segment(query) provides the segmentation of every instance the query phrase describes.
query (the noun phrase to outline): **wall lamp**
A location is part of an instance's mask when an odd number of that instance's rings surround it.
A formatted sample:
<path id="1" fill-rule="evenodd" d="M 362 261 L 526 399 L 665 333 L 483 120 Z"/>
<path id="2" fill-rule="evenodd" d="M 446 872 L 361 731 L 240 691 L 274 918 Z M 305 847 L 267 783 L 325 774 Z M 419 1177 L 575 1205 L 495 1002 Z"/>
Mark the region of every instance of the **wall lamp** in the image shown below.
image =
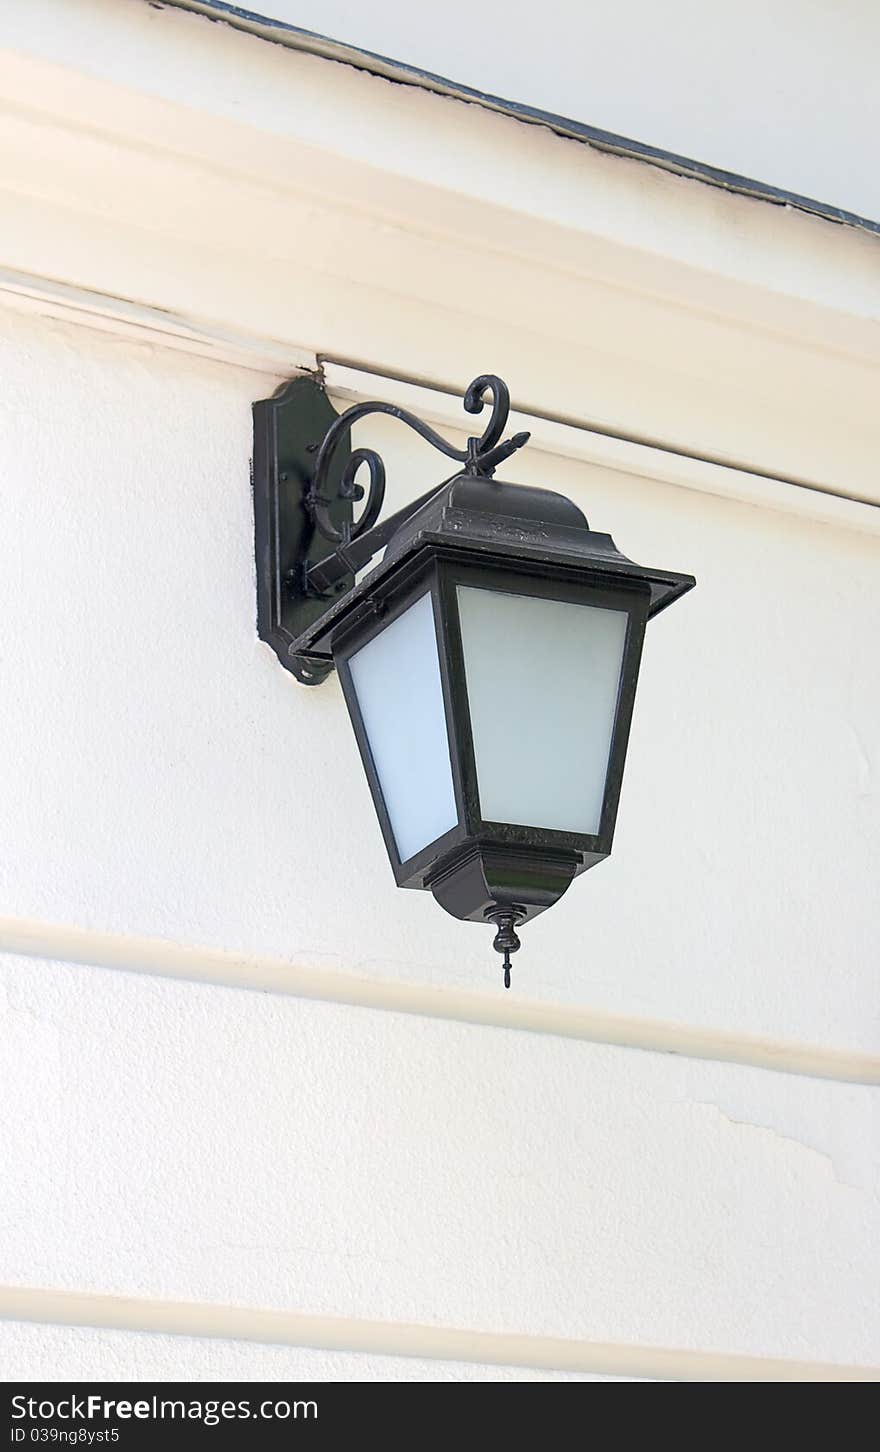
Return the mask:
<path id="1" fill-rule="evenodd" d="M 493 480 L 495 469 L 528 441 L 526 432 L 502 440 L 509 413 L 509 389 L 490 373 L 474 380 L 464 395 L 464 410 L 477 415 L 491 399 L 491 415 L 483 433 L 458 450 L 413 414 L 383 402 L 359 403 L 337 416 L 318 378 L 300 377 L 255 406 L 254 491 L 259 633 L 301 684 L 316 686 L 337 669 L 397 885 L 430 890 L 441 907 L 460 920 L 492 922 L 508 988 L 511 954 L 521 946 L 516 928 L 557 902 L 576 876 L 610 855 L 646 621 L 694 587 L 694 577 L 635 565 L 619 552 L 608 534 L 593 532 L 576 504 L 555 492 Z M 380 522 L 386 478 L 382 460 L 372 449 L 350 447 L 351 426 L 372 413 L 385 413 L 405 423 L 458 466 L 452 477 Z M 370 477 L 366 493 L 355 478 L 364 468 Z M 359 573 L 383 550 L 382 560 L 359 578 Z M 354 503 L 365 503 L 356 521 Z"/>

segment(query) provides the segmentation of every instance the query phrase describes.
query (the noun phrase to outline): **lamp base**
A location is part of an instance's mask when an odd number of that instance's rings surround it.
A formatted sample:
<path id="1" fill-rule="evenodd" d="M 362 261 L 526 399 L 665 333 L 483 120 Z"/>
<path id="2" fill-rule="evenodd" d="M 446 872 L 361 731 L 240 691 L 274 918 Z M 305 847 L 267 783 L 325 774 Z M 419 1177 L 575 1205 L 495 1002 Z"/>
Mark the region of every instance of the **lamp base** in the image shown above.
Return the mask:
<path id="1" fill-rule="evenodd" d="M 496 912 L 515 913 L 517 922 L 525 922 L 555 904 L 567 889 L 576 874 L 583 869 L 583 858 L 577 853 L 532 852 L 495 845 L 476 845 L 444 864 L 426 883 L 438 903 L 453 916 L 461 920 L 484 921 Z"/>

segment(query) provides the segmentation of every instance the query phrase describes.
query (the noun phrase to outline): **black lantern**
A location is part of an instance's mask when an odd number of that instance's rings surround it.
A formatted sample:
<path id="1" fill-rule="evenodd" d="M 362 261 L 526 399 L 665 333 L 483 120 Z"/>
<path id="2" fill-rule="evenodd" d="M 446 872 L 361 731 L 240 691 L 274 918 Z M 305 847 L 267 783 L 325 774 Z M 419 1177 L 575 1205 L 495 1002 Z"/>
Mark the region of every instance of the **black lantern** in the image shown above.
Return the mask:
<path id="1" fill-rule="evenodd" d="M 591 531 L 581 509 L 560 494 L 493 480 L 494 469 L 529 438 L 525 433 L 500 442 L 509 411 L 508 389 L 495 375 L 484 375 L 469 386 L 464 407 L 474 414 L 492 394 L 492 417 L 483 435 L 459 452 L 419 420 L 387 404 L 359 404 L 337 418 L 314 380 L 297 380 L 274 399 L 256 405 L 255 493 L 260 632 L 299 679 L 312 685 L 337 668 L 398 886 L 429 889 L 441 906 L 457 918 L 494 923 L 508 987 L 511 953 L 520 946 L 516 927 L 554 904 L 578 875 L 610 854 L 646 621 L 694 586 L 694 577 L 638 567 L 618 552 L 610 536 Z M 440 487 L 378 525 L 384 492 L 384 467 L 375 452 L 346 449 L 353 422 L 373 411 L 395 415 L 464 467 Z M 354 477 L 363 464 L 370 470 L 370 493 L 360 520 L 352 520 L 352 501 L 364 496 Z M 356 583 L 355 574 L 383 547 L 384 559 Z"/>

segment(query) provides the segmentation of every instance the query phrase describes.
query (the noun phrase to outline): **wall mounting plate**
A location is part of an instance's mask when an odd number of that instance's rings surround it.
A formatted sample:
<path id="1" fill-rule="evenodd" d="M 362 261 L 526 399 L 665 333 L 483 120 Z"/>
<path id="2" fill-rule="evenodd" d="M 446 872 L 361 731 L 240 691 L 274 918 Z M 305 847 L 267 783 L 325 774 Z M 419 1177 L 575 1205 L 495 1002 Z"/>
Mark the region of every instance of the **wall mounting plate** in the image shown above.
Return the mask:
<path id="1" fill-rule="evenodd" d="M 319 446 L 338 415 L 318 378 L 305 374 L 283 385 L 273 397 L 253 404 L 254 428 L 253 487 L 257 589 L 257 624 L 259 636 L 271 646 L 283 666 L 304 684 L 317 685 L 333 670 L 328 660 L 290 653 L 292 643 L 343 594 L 356 583 L 353 573 L 338 580 L 328 595 L 318 594 L 306 584 L 307 569 L 327 553 L 327 542 L 320 537 L 305 502 L 312 483 Z M 335 452 L 328 478 L 328 513 L 338 529 L 353 521 L 353 500 L 339 496 L 339 484 L 350 454 L 350 442 L 346 437 Z"/>

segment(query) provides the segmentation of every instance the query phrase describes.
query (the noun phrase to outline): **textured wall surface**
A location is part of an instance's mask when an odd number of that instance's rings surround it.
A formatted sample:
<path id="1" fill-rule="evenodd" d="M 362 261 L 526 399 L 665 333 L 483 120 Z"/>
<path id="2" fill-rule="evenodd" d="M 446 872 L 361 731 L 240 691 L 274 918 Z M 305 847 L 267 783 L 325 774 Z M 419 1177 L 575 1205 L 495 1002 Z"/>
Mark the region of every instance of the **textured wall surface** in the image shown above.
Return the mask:
<path id="1" fill-rule="evenodd" d="M 319 1351 L 304 1347 L 290 1347 L 139 1333 L 128 1333 L 0 1321 L 0 1363 L 6 1380 L 273 1381 L 493 1382 L 530 1381 L 566 1382 L 632 1380 L 588 1373 L 570 1373 L 458 1362 Z"/>
<path id="2" fill-rule="evenodd" d="M 443 916 L 428 895 L 395 891 L 337 684 L 301 689 L 254 636 L 249 407 L 275 380 L 57 323 L 1 313 L 0 778 L 2 944 L 24 923 L 31 946 L 0 961 L 0 1316 L 0 1363 L 9 1374 L 424 1378 L 700 1374 L 701 1356 L 865 1365 L 878 1361 L 880 1281 L 875 1092 L 855 1069 L 877 1046 L 878 721 L 876 539 L 543 455 L 523 456 L 515 477 L 570 492 L 629 555 L 697 574 L 699 590 L 649 628 L 614 855 L 525 933 L 514 984 L 528 1011 L 561 1010 L 549 1033 L 469 1021 L 469 994 L 502 995 L 488 934 Z M 565 1012 L 597 1011 L 717 1036 L 717 1062 L 587 1042 L 565 1033 Z M 837 1077 L 811 1078 L 729 1063 L 739 1036 L 839 1051 Z M 427 450 L 380 427 L 395 500 L 427 486 L 437 466 Z M 119 1306 L 101 1331 L 26 1324 L 75 1319 L 69 1299 Z M 309 998 L 279 969 L 272 992 L 248 968 L 267 957 L 311 973 Z M 339 973 L 353 974 L 376 1003 L 315 1001 Z M 441 995 L 408 1014 L 381 1007 L 404 986 Z M 157 940 L 190 949 L 193 968 L 170 978 Z M 205 1316 L 202 1333 L 173 1337 L 184 1305 Z M 211 950 L 235 954 L 226 981 L 212 981 Z M 255 1333 L 250 1315 L 277 1313 L 284 1334 Z M 140 955 L 137 972 L 124 971 L 126 942 Z"/>

